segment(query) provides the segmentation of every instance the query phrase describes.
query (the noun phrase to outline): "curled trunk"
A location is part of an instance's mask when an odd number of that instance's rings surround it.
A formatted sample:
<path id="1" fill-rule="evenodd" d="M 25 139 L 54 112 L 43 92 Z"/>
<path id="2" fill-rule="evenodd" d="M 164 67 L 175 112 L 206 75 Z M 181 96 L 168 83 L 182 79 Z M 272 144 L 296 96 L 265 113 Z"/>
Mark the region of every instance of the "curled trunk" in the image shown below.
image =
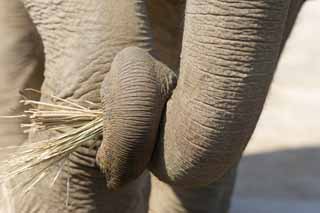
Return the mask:
<path id="1" fill-rule="evenodd" d="M 142 49 L 134 47 L 129 47 L 118 53 L 114 60 L 110 71 L 106 76 L 101 89 L 103 104 L 105 108 L 104 131 L 103 141 L 97 156 L 97 161 L 100 167 L 107 177 L 107 185 L 109 189 L 115 189 L 126 183 L 133 180 L 142 174 L 150 161 L 156 140 L 159 125 L 163 108 L 172 91 L 175 86 L 176 78 L 174 73 L 167 67 L 155 59 Z"/>
<path id="2" fill-rule="evenodd" d="M 152 159 L 152 171 L 160 179 L 171 184 L 188 186 L 197 185 L 204 185 L 219 179 L 239 160 L 244 149 L 251 136 L 262 109 L 277 61 L 289 3 L 287 0 L 274 0 L 270 1 L 260 0 L 251 1 L 201 0 L 188 0 L 186 8 L 185 25 L 179 77 L 177 87 L 167 105 L 165 124 L 162 130 L 162 135 Z"/>

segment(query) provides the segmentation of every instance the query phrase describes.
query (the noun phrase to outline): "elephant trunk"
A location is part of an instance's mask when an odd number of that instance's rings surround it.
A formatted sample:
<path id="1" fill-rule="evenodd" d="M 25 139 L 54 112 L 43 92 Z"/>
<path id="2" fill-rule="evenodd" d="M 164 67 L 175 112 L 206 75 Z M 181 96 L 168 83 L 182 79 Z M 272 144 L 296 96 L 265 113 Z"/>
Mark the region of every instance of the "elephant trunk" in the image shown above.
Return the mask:
<path id="1" fill-rule="evenodd" d="M 106 174 L 107 182 L 108 189 L 116 189 L 141 175 L 150 161 L 156 140 L 159 125 L 163 108 L 175 85 L 176 79 L 175 74 L 167 67 L 155 59 L 149 54 L 142 49 L 135 47 L 129 47 L 118 53 L 113 62 L 110 71 L 106 76 L 101 89 L 103 104 L 105 107 L 104 132 L 103 141 L 97 155 L 97 161 L 101 169 Z"/>
<path id="2" fill-rule="evenodd" d="M 118 51 L 111 65 L 110 71 L 105 75 L 101 90 L 101 94 L 102 104 L 104 108 L 104 127 L 103 140 L 96 157 L 99 166 L 102 172 L 106 175 L 107 185 L 108 189 L 114 190 L 140 176 L 146 168 L 150 160 L 156 140 L 162 109 L 176 82 L 174 73 L 167 67 L 152 57 L 148 52 L 151 48 L 151 44 L 150 27 L 148 21 L 146 9 L 146 4 L 144 0 L 138 0 L 130 1 L 125 0 L 121 1 L 111 1 L 115 3 L 109 5 L 110 10 L 108 17 L 110 21 L 108 30 L 117 34 L 110 37 L 111 41 L 109 45 L 111 47 L 116 46 L 120 43 L 123 48 Z"/>
<path id="3" fill-rule="evenodd" d="M 216 0 L 189 0 L 186 7 L 185 26 L 181 59 L 180 72 L 177 87 L 167 105 L 166 118 L 165 124 L 162 130 L 162 138 L 156 148 L 152 162 L 152 171 L 159 179 L 170 184 L 187 186 L 208 184 L 222 177 L 240 158 L 243 151 L 253 132 L 262 109 L 274 71 L 276 65 L 289 4 L 287 0 L 248 0 L 238 1 Z"/>

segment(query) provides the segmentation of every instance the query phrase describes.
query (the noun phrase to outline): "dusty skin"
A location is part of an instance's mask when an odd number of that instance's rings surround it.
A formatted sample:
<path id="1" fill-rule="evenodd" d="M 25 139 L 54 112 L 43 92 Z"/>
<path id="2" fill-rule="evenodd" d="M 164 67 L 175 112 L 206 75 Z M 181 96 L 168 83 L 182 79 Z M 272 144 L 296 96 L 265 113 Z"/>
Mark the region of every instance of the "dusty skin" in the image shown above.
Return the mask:
<path id="1" fill-rule="evenodd" d="M 239 159 L 255 127 L 263 105 L 281 49 L 291 28 L 302 1 L 265 1 L 261 0 L 232 2 L 215 0 L 189 1 L 184 18 L 181 1 L 149 1 L 147 6 L 144 1 L 83 1 L 82 4 L 71 0 L 46 2 L 39 0 L 25 1 L 24 4 L 30 15 L 30 20 L 19 3 L 0 3 L 1 8 L 7 8 L 3 14 L 15 21 L 1 21 L 0 34 L 4 35 L 17 29 L 14 24 L 22 23 L 27 28 L 18 34 L 18 38 L 13 42 L 6 42 L 7 46 L 0 45 L 0 55 L 21 60 L 0 63 L 1 69 L 11 66 L 13 70 L 22 74 L 13 76 L 28 76 L 17 86 L 23 88 L 32 80 L 41 79 L 41 68 L 45 62 L 44 79 L 41 90 L 65 98 L 73 98 L 80 100 L 100 101 L 101 82 L 108 77 L 109 69 L 118 69 L 139 70 L 142 66 L 136 66 L 140 60 L 134 54 L 129 61 L 112 61 L 119 51 L 132 54 L 126 47 L 136 46 L 147 54 L 151 53 L 155 58 L 150 58 L 151 65 L 156 59 L 165 64 L 159 70 L 151 69 L 146 72 L 162 72 L 169 67 L 179 76 L 177 86 L 168 102 L 160 132 L 154 131 L 158 136 L 151 160 L 145 156 L 151 154 L 131 147 L 137 147 L 142 138 L 141 129 L 150 128 L 150 122 L 143 123 L 143 119 L 130 117 L 130 108 L 126 110 L 126 118 L 114 116 L 115 119 L 130 119 L 140 124 L 128 128 L 133 129 L 132 134 L 127 136 L 133 141 L 120 149 L 99 158 L 98 163 L 102 171 L 114 170 L 119 171 L 126 176 L 125 166 L 118 160 L 145 159 L 150 163 L 143 162 L 159 180 L 152 182 L 151 201 L 146 200 L 150 192 L 150 177 L 147 171 L 134 181 L 123 177 L 118 186 L 125 185 L 114 191 L 107 191 L 109 177 L 100 172 L 96 164 L 96 152 L 100 147 L 90 151 L 87 146 L 82 147 L 69 158 L 70 163 L 53 189 L 48 194 L 47 183 L 43 182 L 23 201 L 16 202 L 15 209 L 19 212 L 146 212 L 150 209 L 154 212 L 227 212 L 234 181 L 234 165 Z M 71 174 L 69 205 L 64 205 L 66 196 L 66 177 Z M 29 68 L 36 77 L 28 78 L 29 74 L 21 68 L 21 62 L 30 62 Z M 151 96 L 143 103 L 134 103 L 145 107 L 158 101 Z M 104 162 L 111 158 L 120 163 L 109 169 Z M 159 110 L 150 111 L 146 114 L 157 117 L 162 110 L 159 103 Z M 30 140 L 36 140 L 49 134 L 45 132 L 38 135 L 32 135 Z M 116 132 L 125 126 L 108 126 Z M 128 79 L 140 82 L 141 74 Z M 36 31 L 32 30 L 33 22 L 41 37 L 41 41 Z M 12 14 L 22 14 L 20 18 L 9 16 Z M 132 172 L 140 176 L 141 168 Z M 9 137 L 10 132 L 5 132 L 3 137 Z M 42 43 L 44 47 L 45 61 L 42 53 Z M 124 97 L 111 97 L 116 101 Z M 113 141 L 103 141 L 111 146 Z M 184 34 L 184 39 L 181 43 L 182 30 Z M 47 97 L 43 96 L 42 101 L 48 101 Z M 149 83 L 158 81 L 149 79 Z M 180 46 L 182 46 L 180 62 Z"/>

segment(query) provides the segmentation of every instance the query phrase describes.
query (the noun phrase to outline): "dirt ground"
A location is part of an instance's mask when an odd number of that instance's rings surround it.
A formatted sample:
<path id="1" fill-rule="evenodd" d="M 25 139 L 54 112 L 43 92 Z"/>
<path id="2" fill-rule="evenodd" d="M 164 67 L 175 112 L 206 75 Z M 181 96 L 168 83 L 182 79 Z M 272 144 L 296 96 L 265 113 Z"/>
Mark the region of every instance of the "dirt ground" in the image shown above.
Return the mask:
<path id="1" fill-rule="evenodd" d="M 267 102 L 255 133 L 246 150 L 243 160 L 241 161 L 235 195 L 233 201 L 231 213 L 311 213 L 320 212 L 320 110 L 320 11 L 320 0 L 309 0 L 303 8 L 295 28 L 287 44 L 279 65 Z"/>

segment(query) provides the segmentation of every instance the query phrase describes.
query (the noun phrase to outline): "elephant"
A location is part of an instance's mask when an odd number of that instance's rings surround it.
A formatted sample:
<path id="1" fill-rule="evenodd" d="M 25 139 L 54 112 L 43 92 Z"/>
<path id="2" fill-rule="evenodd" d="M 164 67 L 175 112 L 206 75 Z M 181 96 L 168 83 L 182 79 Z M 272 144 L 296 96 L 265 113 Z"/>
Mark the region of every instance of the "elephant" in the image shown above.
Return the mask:
<path id="1" fill-rule="evenodd" d="M 155 212 L 159 213 L 216 212 L 228 212 L 236 175 L 237 165 L 259 119 L 277 63 L 304 0 L 137 0 L 11 0 L 0 2 L 0 27 L 1 113 L 6 113 L 10 108 L 19 113 L 23 110 L 18 104 L 19 99 L 15 92 L 26 87 L 41 88 L 41 100 L 48 102 L 52 101 L 47 94 L 52 94 L 60 98 L 101 103 L 104 113 L 104 129 L 102 137 L 96 138 L 93 148 L 90 140 L 70 155 L 60 177 L 51 189 L 48 180 L 44 179 L 22 200 L 11 197 L 15 211 L 20 213 L 35 212 L 75 212 L 79 213 L 100 212 Z M 18 130 L 13 132 L 4 124 L 1 133 L 2 140 L 18 144 L 23 137 L 27 143 L 36 141 L 43 137 L 51 137 L 56 133 L 46 131 L 30 134 L 27 140 Z M 19 121 L 15 121 L 12 126 L 19 126 Z"/>

